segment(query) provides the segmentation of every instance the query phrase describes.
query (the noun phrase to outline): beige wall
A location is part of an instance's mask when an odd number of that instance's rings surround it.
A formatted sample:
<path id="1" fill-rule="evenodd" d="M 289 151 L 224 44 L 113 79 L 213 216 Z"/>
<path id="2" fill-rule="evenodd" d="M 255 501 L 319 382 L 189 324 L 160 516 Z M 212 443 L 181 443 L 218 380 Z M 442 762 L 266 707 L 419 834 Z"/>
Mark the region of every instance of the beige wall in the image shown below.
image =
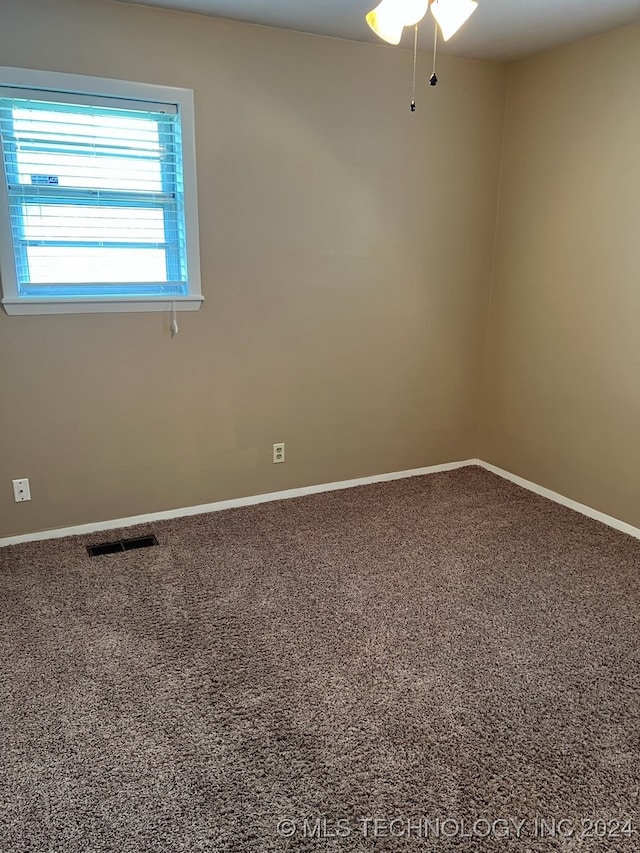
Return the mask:
<path id="1" fill-rule="evenodd" d="M 421 56 L 419 112 L 408 111 L 411 57 L 404 51 L 95 0 L 1 0 L 0 64 L 189 87 L 195 90 L 204 308 L 197 314 L 181 314 L 179 337 L 170 340 L 167 318 L 156 314 L 9 317 L 0 311 L 0 537 L 471 457 L 476 454 L 477 418 L 491 263 L 507 68 L 497 63 L 441 57 L 438 89 L 425 86 L 430 57 Z M 29 476 L 34 500 L 14 505 L 10 479 Z M 287 463 L 271 464 L 271 443 L 287 442 Z"/>
<path id="2" fill-rule="evenodd" d="M 510 69 L 496 250 L 479 447 L 479 457 L 636 526 L 640 526 L 640 25 L 635 25 L 518 63 Z"/>

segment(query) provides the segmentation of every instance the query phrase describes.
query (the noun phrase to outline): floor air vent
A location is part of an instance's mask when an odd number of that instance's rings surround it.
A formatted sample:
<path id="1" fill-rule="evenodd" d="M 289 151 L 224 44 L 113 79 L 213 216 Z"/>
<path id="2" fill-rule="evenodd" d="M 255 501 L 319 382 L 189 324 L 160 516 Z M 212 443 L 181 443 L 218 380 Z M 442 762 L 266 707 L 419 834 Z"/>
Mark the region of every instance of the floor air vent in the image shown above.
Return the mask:
<path id="1" fill-rule="evenodd" d="M 124 539 L 92 546 L 87 546 L 87 550 L 90 556 L 95 556 L 106 555 L 131 550 L 145 548 L 158 545 L 158 541 L 154 535 L 130 539 Z"/>

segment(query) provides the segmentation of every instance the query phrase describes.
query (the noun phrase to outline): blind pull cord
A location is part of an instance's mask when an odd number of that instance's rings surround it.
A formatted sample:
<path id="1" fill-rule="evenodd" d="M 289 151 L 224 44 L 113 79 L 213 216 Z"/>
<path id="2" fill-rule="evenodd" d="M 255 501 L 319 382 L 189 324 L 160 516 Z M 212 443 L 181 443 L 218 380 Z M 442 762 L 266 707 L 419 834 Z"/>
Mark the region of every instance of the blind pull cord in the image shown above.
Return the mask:
<path id="1" fill-rule="evenodd" d="M 172 319 L 170 325 L 170 333 L 172 340 L 178 334 L 179 330 L 177 319 L 175 299 L 172 302 Z"/>

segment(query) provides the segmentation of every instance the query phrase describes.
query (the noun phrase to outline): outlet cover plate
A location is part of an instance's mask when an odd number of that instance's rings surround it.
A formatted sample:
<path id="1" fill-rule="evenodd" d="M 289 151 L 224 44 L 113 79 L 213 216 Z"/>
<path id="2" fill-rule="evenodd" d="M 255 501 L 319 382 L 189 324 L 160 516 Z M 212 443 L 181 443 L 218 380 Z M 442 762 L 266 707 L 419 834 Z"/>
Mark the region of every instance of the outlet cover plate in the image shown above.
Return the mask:
<path id="1" fill-rule="evenodd" d="M 12 481 L 14 497 L 15 502 L 31 501 L 30 487 L 28 478 L 24 478 L 22 479 L 16 479 Z"/>

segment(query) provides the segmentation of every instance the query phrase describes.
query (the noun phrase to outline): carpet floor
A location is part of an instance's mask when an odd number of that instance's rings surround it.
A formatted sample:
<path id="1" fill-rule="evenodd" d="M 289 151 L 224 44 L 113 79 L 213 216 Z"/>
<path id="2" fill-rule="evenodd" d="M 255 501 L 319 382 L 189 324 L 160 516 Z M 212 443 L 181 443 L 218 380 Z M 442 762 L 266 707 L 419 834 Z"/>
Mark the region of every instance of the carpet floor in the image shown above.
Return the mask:
<path id="1" fill-rule="evenodd" d="M 85 546 L 123 535 L 117 532 L 14 546 L 0 551 L 0 853 L 271 853 L 275 851 L 491 851 L 513 853 L 640 850 L 640 542 L 473 467 L 432 475 L 132 528 L 125 535 L 156 534 L 159 546 L 89 559 Z"/>

